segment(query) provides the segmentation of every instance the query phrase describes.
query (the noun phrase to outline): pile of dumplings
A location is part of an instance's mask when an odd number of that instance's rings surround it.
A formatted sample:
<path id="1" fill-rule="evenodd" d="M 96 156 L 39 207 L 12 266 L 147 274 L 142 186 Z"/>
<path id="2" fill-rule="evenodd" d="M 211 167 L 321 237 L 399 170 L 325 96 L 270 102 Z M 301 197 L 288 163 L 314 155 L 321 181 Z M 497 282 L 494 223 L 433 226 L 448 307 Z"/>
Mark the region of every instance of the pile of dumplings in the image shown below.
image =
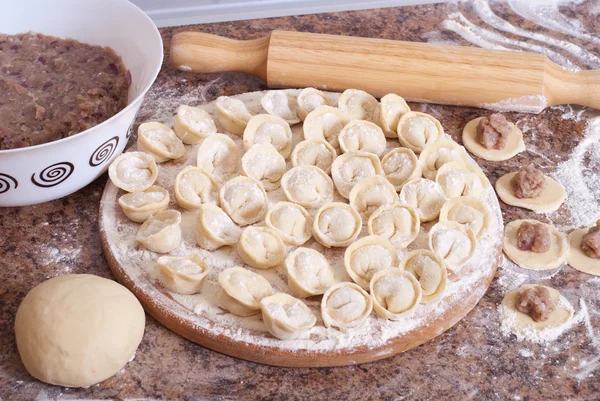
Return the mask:
<path id="1" fill-rule="evenodd" d="M 180 208 L 197 211 L 195 235 L 198 246 L 210 252 L 224 246 L 234 246 L 243 262 L 254 270 L 239 266 L 222 270 L 217 277 L 222 289 L 222 307 L 234 315 L 249 316 L 261 313 L 268 332 L 279 339 L 293 339 L 312 328 L 318 319 L 302 299 L 321 296 L 321 317 L 325 326 L 344 330 L 364 323 L 373 310 L 382 319 L 396 320 L 410 315 L 419 304 L 430 302 L 442 296 L 449 276 L 454 278 L 474 254 L 478 241 L 490 227 L 490 212 L 481 200 L 490 184 L 460 145 L 447 137 L 440 122 L 429 114 L 411 111 L 404 98 L 390 93 L 379 100 L 362 90 L 348 89 L 340 95 L 336 106 L 318 89 L 306 88 L 296 97 L 289 91 L 267 91 L 261 101 L 264 114 L 252 115 L 242 100 L 222 96 L 215 101 L 218 122 L 225 133 L 220 133 L 210 114 L 199 108 L 181 105 L 175 117 L 174 129 L 153 121 L 139 126 L 137 150 L 120 155 L 108 169 L 113 184 L 127 192 L 117 200 L 128 219 L 141 224 L 135 240 L 150 251 L 167 255 L 181 244 L 181 212 L 171 208 L 169 191 L 154 184 L 158 174 L 157 163 L 185 157 L 187 145 L 197 145 L 197 165 L 184 167 L 176 176 L 172 192 Z M 183 257 L 161 256 L 157 259 L 162 284 L 171 291 L 183 294 L 198 293 L 211 267 L 197 254 Z M 339 282 L 329 260 L 320 252 L 306 245 L 312 238 L 325 248 L 345 247 L 343 265 L 352 282 Z M 276 292 L 259 271 L 284 265 L 290 293 Z M 407 249 L 428 221 L 428 249 Z M 303 140 L 293 147 L 291 126 L 302 122 Z M 287 200 L 268 205 L 268 192 L 282 191 Z M 241 135 L 243 151 L 231 139 Z"/>

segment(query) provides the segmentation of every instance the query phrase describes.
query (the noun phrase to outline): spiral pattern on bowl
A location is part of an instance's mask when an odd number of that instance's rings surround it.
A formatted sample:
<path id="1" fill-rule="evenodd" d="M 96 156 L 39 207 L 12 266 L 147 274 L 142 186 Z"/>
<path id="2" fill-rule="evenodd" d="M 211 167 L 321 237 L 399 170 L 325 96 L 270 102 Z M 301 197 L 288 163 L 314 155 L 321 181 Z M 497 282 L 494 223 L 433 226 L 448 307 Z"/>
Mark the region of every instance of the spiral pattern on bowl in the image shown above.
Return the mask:
<path id="1" fill-rule="evenodd" d="M 108 140 L 102 144 L 95 150 L 91 156 L 89 162 L 89 166 L 96 167 L 102 164 L 111 158 L 115 151 L 119 142 L 119 137 L 115 136 Z"/>
<path id="2" fill-rule="evenodd" d="M 65 181 L 73 173 L 74 169 L 74 165 L 69 162 L 60 162 L 47 167 L 39 173 L 37 173 L 37 178 L 35 173 L 32 175 L 31 180 L 33 184 L 39 187 L 47 188 L 56 186 Z"/>
<path id="3" fill-rule="evenodd" d="M 18 186 L 18 181 L 13 177 L 7 174 L 1 173 L 0 174 L 0 194 L 6 193 L 10 190 L 15 190 Z"/>

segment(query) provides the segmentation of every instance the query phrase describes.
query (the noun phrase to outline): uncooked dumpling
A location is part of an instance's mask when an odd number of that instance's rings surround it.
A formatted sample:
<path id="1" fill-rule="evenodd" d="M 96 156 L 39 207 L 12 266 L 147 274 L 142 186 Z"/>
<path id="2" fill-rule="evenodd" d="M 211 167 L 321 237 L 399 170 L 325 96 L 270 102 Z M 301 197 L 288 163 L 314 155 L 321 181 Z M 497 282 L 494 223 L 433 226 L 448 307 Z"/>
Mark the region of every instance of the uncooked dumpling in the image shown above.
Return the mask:
<path id="1" fill-rule="evenodd" d="M 398 138 L 396 131 L 401 116 L 411 111 L 405 100 L 401 97 L 395 94 L 387 94 L 381 98 L 379 107 L 376 110 L 373 121 L 377 123 L 382 129 L 386 137 L 391 138 Z"/>
<path id="2" fill-rule="evenodd" d="M 336 151 L 340 149 L 338 137 L 340 132 L 347 124 L 350 120 L 349 116 L 337 108 L 329 106 L 319 106 L 309 113 L 304 121 L 303 128 L 304 138 L 308 140 L 313 139 L 318 139 L 327 141 Z"/>
<path id="3" fill-rule="evenodd" d="M 520 198 L 516 196 L 512 185 L 512 181 L 519 172 L 513 172 L 504 175 L 496 181 L 495 188 L 499 198 L 507 204 L 524 208 L 540 213 L 547 213 L 555 211 L 560 207 L 565 200 L 567 195 L 565 189 L 555 180 L 547 176 L 543 175 L 544 187 L 537 196 L 528 198 L 524 197 Z"/>
<path id="4" fill-rule="evenodd" d="M 362 221 L 360 216 L 357 211 L 347 204 L 339 202 L 331 202 L 321 207 L 315 215 L 313 227 L 313 234 L 318 242 L 327 248 L 347 246 L 354 242 L 360 233 L 362 226 Z"/>
<path id="5" fill-rule="evenodd" d="M 391 269 L 382 270 L 374 274 L 370 284 L 370 291 L 375 312 L 383 319 L 396 320 L 411 314 L 421 301 L 422 295 L 422 290 L 420 284 L 412 274 L 398 268 L 389 268 Z"/>
<path id="6" fill-rule="evenodd" d="M 293 294 L 303 298 L 323 294 L 332 286 L 336 283 L 335 274 L 326 257 L 314 249 L 309 248 L 299 247 L 290 253 L 285 260 L 285 265 L 288 276 L 288 286 Z"/>
<path id="7" fill-rule="evenodd" d="M 237 246 L 238 254 L 245 263 L 254 268 L 267 269 L 282 263 L 285 257 L 285 246 L 281 238 L 277 232 L 267 227 L 258 227 L 252 226 L 244 229 L 241 235 Z"/>
<path id="8" fill-rule="evenodd" d="M 359 151 L 372 153 L 380 157 L 383 155 L 387 144 L 386 139 L 380 127 L 370 121 L 360 120 L 353 120 L 344 127 L 340 133 L 338 138 L 341 149 L 344 153 Z"/>
<path id="9" fill-rule="evenodd" d="M 233 140 L 228 136 L 224 134 L 213 134 L 202 141 L 201 145 L 198 147 L 197 156 L 197 161 L 196 165 L 207 173 L 210 174 L 217 183 L 221 183 L 227 180 L 237 173 L 239 158 L 239 149 Z"/>
<path id="10" fill-rule="evenodd" d="M 196 240 L 199 246 L 209 251 L 214 251 L 222 246 L 231 245 L 235 245 L 239 240 L 242 231 L 222 209 L 214 204 L 203 204 L 198 210 L 198 215 L 196 221 L 196 230 L 195 232 Z"/>
<path id="11" fill-rule="evenodd" d="M 348 152 L 337 157 L 332 164 L 331 173 L 336 189 L 344 198 L 348 198 L 352 189 L 360 181 L 365 178 L 381 174 L 382 170 L 380 161 L 378 157 L 372 153 L 362 152 Z"/>
<path id="12" fill-rule="evenodd" d="M 286 171 L 286 163 L 284 157 L 270 144 L 266 143 L 264 144 L 255 144 L 243 155 L 241 162 L 241 170 L 242 174 L 258 181 L 262 184 L 266 191 L 272 191 L 280 187 L 280 182 L 281 178 Z"/>
<path id="13" fill-rule="evenodd" d="M 581 245 L 589 230 L 588 227 L 571 232 L 568 236 L 568 240 L 570 247 L 567 257 L 568 264 L 575 269 L 585 273 L 600 276 L 600 259 L 591 257 L 583 251 Z"/>
<path id="14" fill-rule="evenodd" d="M 308 306 L 301 301 L 285 293 L 279 293 L 266 297 L 261 300 L 261 307 L 263 320 L 268 331 L 274 336 L 282 340 L 291 340 L 296 338 L 314 326 L 316 322 L 316 318 Z"/>
<path id="15" fill-rule="evenodd" d="M 217 116 L 220 123 L 227 132 L 238 135 L 243 134 L 248 122 L 252 117 L 252 115 L 241 100 L 224 96 L 222 96 L 216 99 L 215 104 L 217 111 Z"/>
<path id="16" fill-rule="evenodd" d="M 160 253 L 167 253 L 172 251 L 179 246 L 181 239 L 181 213 L 175 210 L 167 210 L 158 213 L 148 218 L 140 227 L 135 238 L 137 242 L 141 244 L 147 249 L 153 252 Z"/>
<path id="17" fill-rule="evenodd" d="M 459 223 L 471 229 L 477 238 L 481 238 L 491 228 L 490 210 L 477 198 L 464 196 L 460 196 L 449 200 L 444 203 L 440 212 L 439 221 L 443 222 L 454 221 Z"/>
<path id="18" fill-rule="evenodd" d="M 447 279 L 447 271 L 444 262 L 433 252 L 429 250 L 418 249 L 408 253 L 400 264 L 400 268 L 414 275 L 421 285 L 422 293 L 422 297 L 421 302 L 426 303 L 435 299 L 441 295 L 446 287 Z"/>
<path id="19" fill-rule="evenodd" d="M 291 155 L 291 161 L 293 166 L 309 165 L 319 167 L 328 175 L 331 171 L 332 162 L 337 158 L 337 151 L 327 142 L 321 139 L 313 139 L 299 142 L 294 148 Z"/>
<path id="20" fill-rule="evenodd" d="M 349 197 L 350 205 L 356 209 L 360 215 L 364 224 L 366 224 L 371 214 L 381 206 L 388 205 L 398 202 L 398 196 L 393 185 L 383 177 L 379 175 L 365 178 L 359 181 L 350 192 Z"/>
<path id="21" fill-rule="evenodd" d="M 243 139 L 244 149 L 249 150 L 254 144 L 270 144 L 285 158 L 290 156 L 292 148 L 292 132 L 288 123 L 283 119 L 279 117 L 267 114 L 260 114 L 252 117 L 248 122 L 243 134 Z"/>
<path id="22" fill-rule="evenodd" d="M 278 90 L 271 90 L 266 93 L 261 100 L 261 104 L 263 108 L 267 113 L 284 119 L 288 124 L 293 125 L 298 123 L 301 121 L 297 114 L 298 105 L 296 99 L 287 92 Z"/>
<path id="23" fill-rule="evenodd" d="M 405 248 L 418 237 L 420 229 L 420 219 L 415 209 L 406 205 L 393 204 L 383 206 L 376 210 L 370 217 L 368 221 L 368 230 L 370 235 L 377 235 L 387 239 L 395 246 L 401 248 Z"/>
<path id="24" fill-rule="evenodd" d="M 419 156 L 419 161 L 422 167 L 422 172 L 424 177 L 431 180 L 435 179 L 438 170 L 446 163 L 453 162 L 464 164 L 468 163 L 466 153 L 464 149 L 451 139 L 441 139 L 426 146 Z"/>
<path id="25" fill-rule="evenodd" d="M 142 223 L 152 215 L 165 210 L 168 208 L 169 200 L 170 199 L 169 192 L 163 188 L 154 185 L 143 191 L 139 191 L 125 194 L 118 199 L 118 202 L 126 216 L 131 220 L 138 223 Z"/>
<path id="26" fill-rule="evenodd" d="M 502 149 L 497 149 L 493 148 L 489 149 L 485 147 L 477 141 L 477 127 L 482 119 L 486 117 L 479 117 L 467 123 L 463 130 L 462 137 L 463 143 L 466 149 L 473 154 L 486 160 L 493 161 L 502 161 L 510 159 L 520 152 L 525 150 L 522 133 L 513 123 L 508 122 L 512 130 L 506 139 L 506 141 Z"/>
<path id="27" fill-rule="evenodd" d="M 398 266 L 398 259 L 396 251 L 392 244 L 385 238 L 375 235 L 371 235 L 362 238 L 351 245 L 346 249 L 344 256 L 344 265 L 347 272 L 354 282 L 361 286 L 363 289 L 368 290 L 370 281 L 374 274 L 378 271 Z"/>
<path id="28" fill-rule="evenodd" d="M 294 203 L 281 201 L 276 203 L 268 212 L 265 219 L 266 225 L 278 233 L 286 244 L 298 246 L 302 245 L 308 241 L 312 236 L 312 225 L 313 219 L 303 207 Z"/>
<path id="29" fill-rule="evenodd" d="M 333 199 L 333 183 L 330 177 L 319 168 L 314 166 L 299 166 L 291 169 L 286 172 L 281 179 L 281 186 L 287 199 L 291 202 L 296 203 L 307 208 L 317 208 Z"/>
<path id="30" fill-rule="evenodd" d="M 379 104 L 376 98 L 364 91 L 355 89 L 347 89 L 342 93 L 338 99 L 338 108 L 343 112 L 349 116 L 351 120 L 372 120 L 376 109 L 378 108 Z"/>
<path id="31" fill-rule="evenodd" d="M 324 93 L 314 88 L 309 87 L 302 90 L 297 98 L 298 108 L 298 115 L 303 122 L 306 119 L 307 115 L 315 109 L 320 106 L 332 106 L 331 102 Z"/>
<path id="32" fill-rule="evenodd" d="M 200 290 L 204 279 L 211 270 L 204 261 L 198 254 L 183 257 L 161 256 L 157 261 L 159 269 L 159 281 L 169 290 L 176 293 L 188 295 L 198 293 Z"/>
<path id="33" fill-rule="evenodd" d="M 400 118 L 397 129 L 398 138 L 401 144 L 417 153 L 423 151 L 426 146 L 431 144 L 442 138 L 444 134 L 444 130 L 439 121 L 432 116 L 425 113 L 411 111 L 406 113 Z"/>
<path id="34" fill-rule="evenodd" d="M 422 171 L 421 166 L 415 154 L 411 149 L 399 147 L 392 150 L 383 157 L 381 161 L 381 165 L 385 176 L 391 184 L 395 186 L 396 191 L 400 191 L 403 185 L 407 182 L 414 179 L 421 178 Z"/>
<path id="35" fill-rule="evenodd" d="M 261 312 L 260 301 L 264 298 L 273 294 L 273 290 L 270 283 L 263 276 L 241 267 L 234 267 L 223 270 L 218 276 L 218 280 L 223 290 L 221 300 L 224 308 L 233 314 L 240 316 L 250 316 Z"/>
<path id="36" fill-rule="evenodd" d="M 209 137 L 217 132 L 216 126 L 211 116 L 206 111 L 199 108 L 185 105 L 181 105 L 178 109 L 175 118 L 174 128 L 177 135 L 185 144 L 197 144 L 203 139 Z"/>
<path id="37" fill-rule="evenodd" d="M 189 210 L 194 210 L 199 208 L 202 204 L 211 203 L 218 203 L 218 186 L 212 177 L 200 168 L 192 166 L 188 166 L 178 173 L 175 180 L 174 187 L 175 197 L 179 205 Z"/>
<path id="38" fill-rule="evenodd" d="M 373 303 L 371 298 L 368 293 L 359 286 L 353 283 L 343 282 L 330 287 L 323 296 L 321 303 L 321 312 L 324 325 L 328 328 L 333 326 L 343 330 L 358 326 L 364 323 L 370 314 L 373 308 Z"/>
<path id="39" fill-rule="evenodd" d="M 428 233 L 429 241 L 429 249 L 437 254 L 451 271 L 458 272 L 463 265 L 468 262 L 475 252 L 477 245 L 477 240 L 472 230 L 456 222 L 451 221 L 447 222 L 439 222 L 432 227 Z"/>
<path id="40" fill-rule="evenodd" d="M 426 179 L 415 179 L 404 184 L 399 197 L 400 203 L 410 206 L 416 210 L 419 216 L 421 222 L 425 222 L 433 220 L 438 217 L 441 209 L 446 200 L 446 198 L 441 188 L 436 182 Z"/>
<path id="41" fill-rule="evenodd" d="M 151 155 L 143 152 L 128 152 L 120 155 L 112 162 L 109 168 L 109 176 L 114 185 L 121 189 L 129 192 L 144 191 L 153 185 L 158 175 L 158 168 L 154 159 Z"/>
<path id="42" fill-rule="evenodd" d="M 443 165 L 437 172 L 435 179 L 447 198 L 453 198 L 461 196 L 469 196 L 478 198 L 482 197 L 487 188 L 488 182 L 484 175 L 478 170 L 468 167 L 464 164 L 455 162 L 450 162 Z"/>
<path id="43" fill-rule="evenodd" d="M 219 192 L 219 198 L 221 206 L 234 222 L 241 226 L 249 225 L 258 222 L 264 218 L 268 209 L 268 202 L 266 193 L 260 182 L 248 177 L 239 176 L 230 180 L 223 185 Z"/>
<path id="44" fill-rule="evenodd" d="M 145 152 L 153 156 L 156 162 L 159 163 L 172 159 L 177 159 L 183 157 L 186 152 L 184 144 L 170 128 L 158 122 L 147 122 L 141 124 L 138 128 L 137 147 L 139 151 Z"/>
<path id="45" fill-rule="evenodd" d="M 566 327 L 573 318 L 573 308 L 569 301 L 565 298 L 555 289 L 545 286 L 526 284 L 508 293 L 504 298 L 499 308 L 500 319 L 502 326 L 502 331 L 515 334 L 518 340 L 527 339 L 535 342 L 552 341 L 559 337 L 563 332 L 560 327 Z M 545 320 L 535 321 L 529 314 L 522 312 L 517 309 L 518 298 L 522 292 L 530 290 L 535 287 L 544 288 L 548 293 L 554 307 Z M 532 336 L 533 333 L 537 334 Z"/>
<path id="46" fill-rule="evenodd" d="M 556 268 L 565 263 L 569 247 L 567 240 L 566 235 L 551 225 L 531 220 L 513 220 L 505 226 L 503 248 L 507 256 L 515 263 L 523 268 L 534 270 L 544 270 Z M 537 252 L 533 250 L 521 250 L 520 243 L 522 241 L 530 242 L 530 239 L 520 238 L 519 234 L 519 230 L 523 223 L 529 223 L 535 225 L 540 225 L 546 229 L 549 235 L 549 243 L 546 251 Z"/>

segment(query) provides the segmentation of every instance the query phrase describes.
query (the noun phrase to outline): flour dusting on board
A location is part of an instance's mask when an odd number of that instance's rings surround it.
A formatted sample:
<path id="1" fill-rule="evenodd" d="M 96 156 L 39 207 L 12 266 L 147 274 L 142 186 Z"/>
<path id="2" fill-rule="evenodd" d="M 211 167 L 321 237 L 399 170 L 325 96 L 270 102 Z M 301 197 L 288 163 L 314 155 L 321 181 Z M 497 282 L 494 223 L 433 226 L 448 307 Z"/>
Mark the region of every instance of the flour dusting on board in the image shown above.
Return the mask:
<path id="1" fill-rule="evenodd" d="M 214 252 L 209 252 L 197 247 L 195 239 L 195 212 L 181 210 L 174 201 L 173 184 L 176 175 L 185 165 L 194 161 L 195 149 L 191 149 L 186 162 L 178 161 L 161 164 L 156 184 L 171 191 L 171 207 L 182 211 L 182 244 L 170 254 L 176 256 L 199 253 L 212 270 L 207 277 L 200 293 L 193 295 L 182 295 L 168 292 L 157 283 L 156 254 L 145 250 L 135 243 L 134 237 L 139 225 L 128 220 L 124 215 L 115 201 L 119 190 L 109 182 L 103 198 L 102 224 L 105 228 L 110 249 L 127 274 L 164 309 L 175 314 L 176 318 L 192 322 L 197 328 L 215 335 L 223 334 L 237 341 L 250 343 L 273 349 L 324 351 L 339 351 L 361 346 L 376 347 L 384 345 L 389 340 L 403 335 L 428 324 L 462 302 L 468 294 L 473 293 L 483 279 L 491 274 L 497 255 L 502 224 L 497 198 L 490 186 L 483 200 L 492 212 L 493 227 L 480 239 L 474 256 L 454 279 L 450 280 L 442 298 L 426 304 L 419 305 L 413 315 L 394 322 L 381 319 L 372 314 L 364 325 L 343 331 L 332 328 L 325 328 L 320 317 L 320 299 L 310 298 L 305 301 L 318 318 L 316 326 L 295 340 L 284 341 L 273 338 L 267 331 L 259 315 L 245 318 L 226 313 L 220 306 L 221 288 L 217 281 L 218 273 L 226 268 L 244 264 L 233 247 L 224 247 Z M 313 239 L 304 245 L 322 252 L 332 264 L 338 278 L 345 281 L 349 280 L 343 266 L 344 248 L 325 249 Z M 260 270 L 260 274 L 267 278 L 276 291 L 289 292 L 287 285 L 287 274 L 281 266 L 267 270 Z M 236 96 L 246 104 L 252 113 L 259 112 L 262 93 L 250 93 Z M 283 190 L 279 189 L 268 193 L 270 205 L 284 199 Z M 293 130 L 294 144 L 301 140 L 302 135 L 300 126 L 295 126 Z M 216 111 L 213 103 L 199 106 L 216 118 Z M 166 110 L 160 110 L 161 115 L 148 117 L 155 119 L 170 115 Z M 231 136 L 242 150 L 241 137 Z M 328 94 L 333 102 L 337 101 L 338 94 Z M 390 141 L 389 148 L 398 146 L 397 142 Z M 290 94 L 297 95 L 299 90 L 289 90 Z M 287 247 L 286 252 L 292 251 L 295 247 Z M 192 96 L 185 100 L 193 102 Z"/>

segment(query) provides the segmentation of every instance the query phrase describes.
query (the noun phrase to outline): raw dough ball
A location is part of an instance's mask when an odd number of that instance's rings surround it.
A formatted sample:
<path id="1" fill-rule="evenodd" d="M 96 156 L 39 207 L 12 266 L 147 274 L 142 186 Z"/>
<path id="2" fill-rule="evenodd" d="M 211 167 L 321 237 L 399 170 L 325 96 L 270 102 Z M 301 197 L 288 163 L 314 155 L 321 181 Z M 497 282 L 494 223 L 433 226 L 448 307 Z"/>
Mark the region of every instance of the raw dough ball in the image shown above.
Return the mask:
<path id="1" fill-rule="evenodd" d="M 495 184 L 496 191 L 500 199 L 509 205 L 516 206 L 531 210 L 540 213 L 545 213 L 557 210 L 562 204 L 566 198 L 566 191 L 561 185 L 550 177 L 544 176 L 544 180 L 546 181 L 546 185 L 538 196 L 530 198 L 519 198 L 515 196 L 511 183 L 512 179 L 517 175 L 517 172 L 512 172 L 500 177 Z"/>
<path id="2" fill-rule="evenodd" d="M 550 341 L 560 336 L 563 331 L 557 328 L 561 326 L 567 326 L 573 315 L 573 308 L 567 300 L 556 290 L 550 287 L 540 286 L 545 288 L 549 291 L 551 299 L 554 301 L 555 308 L 549 315 L 547 320 L 536 322 L 529 315 L 517 310 L 516 303 L 518 296 L 522 291 L 535 287 L 535 285 L 524 285 L 506 294 L 499 308 L 502 328 L 502 332 L 515 334 L 518 340 L 527 339 L 534 342 Z"/>
<path id="3" fill-rule="evenodd" d="M 73 274 L 55 277 L 35 287 L 25 298 L 18 309 L 15 320 L 15 330 L 17 346 L 23 363 L 30 374 L 39 380 L 52 384 L 70 387 L 88 387 L 111 377 L 124 367 L 127 362 L 131 360 L 143 336 L 145 324 L 145 316 L 143 308 L 135 296 L 124 287 L 114 281 L 87 274 Z"/>
<path id="4" fill-rule="evenodd" d="M 520 152 L 525 150 L 525 146 L 523 140 L 522 133 L 514 124 L 509 122 L 513 129 L 511 133 L 506 139 L 506 143 L 502 149 L 488 149 L 482 145 L 477 140 L 477 126 L 483 117 L 479 117 L 467 123 L 463 130 L 462 138 L 464 146 L 466 147 L 468 151 L 477 156 L 486 160 L 493 161 L 502 161 L 510 159 Z"/>

